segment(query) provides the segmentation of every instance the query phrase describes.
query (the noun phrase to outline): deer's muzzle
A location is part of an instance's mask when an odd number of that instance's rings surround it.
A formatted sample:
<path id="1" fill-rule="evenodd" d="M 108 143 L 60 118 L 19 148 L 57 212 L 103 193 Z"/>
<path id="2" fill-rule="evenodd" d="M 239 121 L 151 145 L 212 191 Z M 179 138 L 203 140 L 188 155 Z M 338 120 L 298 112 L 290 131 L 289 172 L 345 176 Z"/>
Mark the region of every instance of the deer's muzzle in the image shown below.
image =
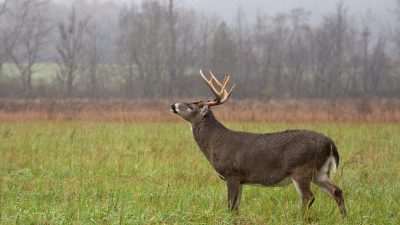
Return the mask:
<path id="1" fill-rule="evenodd" d="M 169 107 L 171 107 L 171 111 L 173 111 L 176 115 L 177 113 L 177 112 L 175 104 L 173 104 Z"/>

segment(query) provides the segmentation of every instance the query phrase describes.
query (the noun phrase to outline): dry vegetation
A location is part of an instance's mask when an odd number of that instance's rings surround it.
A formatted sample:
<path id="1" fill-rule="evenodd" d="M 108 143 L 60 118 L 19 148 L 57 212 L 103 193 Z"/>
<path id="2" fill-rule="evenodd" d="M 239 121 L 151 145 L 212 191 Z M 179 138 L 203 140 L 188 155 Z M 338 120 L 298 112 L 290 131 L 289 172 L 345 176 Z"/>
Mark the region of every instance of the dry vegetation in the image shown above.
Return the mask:
<path id="1" fill-rule="evenodd" d="M 221 121 L 241 122 L 352 122 L 382 122 L 387 123 L 400 122 L 400 99 L 347 99 L 325 100 L 315 99 L 297 100 L 234 100 L 222 107 L 217 107 L 213 110 Z M 0 121 L 88 121 L 121 122 L 172 122 L 181 121 L 177 117 L 169 113 L 169 105 L 177 100 L 129 100 L 121 99 L 105 100 L 83 99 L 60 99 L 52 100 L 38 99 L 34 100 L 12 99 L 0 99 Z"/>

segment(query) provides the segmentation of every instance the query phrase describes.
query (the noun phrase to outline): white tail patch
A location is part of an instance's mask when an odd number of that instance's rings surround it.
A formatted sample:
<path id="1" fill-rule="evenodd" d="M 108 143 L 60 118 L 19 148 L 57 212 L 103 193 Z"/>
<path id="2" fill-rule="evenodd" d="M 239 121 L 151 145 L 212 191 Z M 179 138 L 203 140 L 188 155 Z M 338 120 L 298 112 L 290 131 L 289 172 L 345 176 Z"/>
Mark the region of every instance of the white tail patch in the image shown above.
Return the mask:
<path id="1" fill-rule="evenodd" d="M 332 167 L 332 171 L 335 173 L 337 169 L 337 165 L 334 157 L 333 156 L 329 156 L 331 157 L 327 158 L 331 160 Z"/>
<path id="2" fill-rule="evenodd" d="M 336 172 L 337 168 L 337 165 L 335 159 L 333 155 L 333 147 L 334 146 L 330 145 L 331 151 L 331 155 L 328 159 L 332 160 L 331 161 L 332 167 L 332 171 L 335 172 Z"/>
<path id="3" fill-rule="evenodd" d="M 331 168 L 333 172 L 336 172 L 337 166 L 335 159 L 332 153 L 332 144 L 331 147 L 331 155 L 327 158 L 325 162 L 318 172 L 317 179 L 318 181 L 322 181 L 326 179 L 329 179 L 329 172 Z"/>

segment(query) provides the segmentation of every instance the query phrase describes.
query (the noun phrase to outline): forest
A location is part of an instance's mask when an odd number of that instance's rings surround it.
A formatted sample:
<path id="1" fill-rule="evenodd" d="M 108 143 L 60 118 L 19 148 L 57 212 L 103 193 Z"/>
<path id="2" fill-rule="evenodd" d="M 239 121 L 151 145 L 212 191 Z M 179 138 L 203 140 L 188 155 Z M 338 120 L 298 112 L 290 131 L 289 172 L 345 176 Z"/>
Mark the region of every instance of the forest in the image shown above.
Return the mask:
<path id="1" fill-rule="evenodd" d="M 227 72 L 238 84 L 235 93 L 236 98 L 243 99 L 288 99 L 315 98 L 400 97 L 400 1 L 396 1 L 398 8 L 388 11 L 396 22 L 392 24 L 377 24 L 371 16 L 354 15 L 344 2 L 340 2 L 316 23 L 308 20 L 312 12 L 299 8 L 273 15 L 247 15 L 241 8 L 237 9 L 234 21 L 225 21 L 217 16 L 209 15 L 181 5 L 175 0 L 152 0 L 117 4 L 111 1 L 90 1 L 76 0 L 69 4 L 48 0 L 1 0 L 0 5 L 0 97 L 11 98 L 120 98 L 145 99 L 206 96 L 207 92 L 200 83 L 199 69 L 206 71 L 210 69 L 221 77 Z"/>

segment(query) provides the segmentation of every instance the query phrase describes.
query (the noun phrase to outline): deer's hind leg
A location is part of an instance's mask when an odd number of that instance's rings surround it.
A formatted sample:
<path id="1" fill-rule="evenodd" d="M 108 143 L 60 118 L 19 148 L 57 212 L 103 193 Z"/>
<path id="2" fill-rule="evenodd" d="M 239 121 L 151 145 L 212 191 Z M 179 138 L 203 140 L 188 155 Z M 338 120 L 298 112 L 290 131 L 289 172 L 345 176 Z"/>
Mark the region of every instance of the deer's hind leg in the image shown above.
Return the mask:
<path id="1" fill-rule="evenodd" d="M 344 199 L 342 190 L 334 184 L 332 182 L 330 179 L 330 168 L 329 163 L 327 169 L 325 168 L 321 168 L 316 177 L 313 181 L 315 184 L 323 189 L 334 198 L 339 208 L 342 218 L 344 218 L 347 216 L 347 212 L 345 206 L 345 201 Z"/>
<path id="2" fill-rule="evenodd" d="M 307 209 L 311 207 L 315 199 L 313 194 L 311 190 L 312 175 L 311 174 L 303 173 L 301 173 L 305 171 L 299 171 L 299 172 L 292 175 L 291 174 L 291 178 L 296 189 L 299 195 L 302 200 L 302 206 L 303 204 L 302 211 L 302 215 L 306 214 Z"/>
<path id="3" fill-rule="evenodd" d="M 327 191 L 334 199 L 336 202 L 339 208 L 342 218 L 344 218 L 347 216 L 347 212 L 345 206 L 345 201 L 343 195 L 343 193 L 341 189 L 332 183 L 328 177 L 325 178 L 320 180 L 316 180 L 315 184 Z"/>

